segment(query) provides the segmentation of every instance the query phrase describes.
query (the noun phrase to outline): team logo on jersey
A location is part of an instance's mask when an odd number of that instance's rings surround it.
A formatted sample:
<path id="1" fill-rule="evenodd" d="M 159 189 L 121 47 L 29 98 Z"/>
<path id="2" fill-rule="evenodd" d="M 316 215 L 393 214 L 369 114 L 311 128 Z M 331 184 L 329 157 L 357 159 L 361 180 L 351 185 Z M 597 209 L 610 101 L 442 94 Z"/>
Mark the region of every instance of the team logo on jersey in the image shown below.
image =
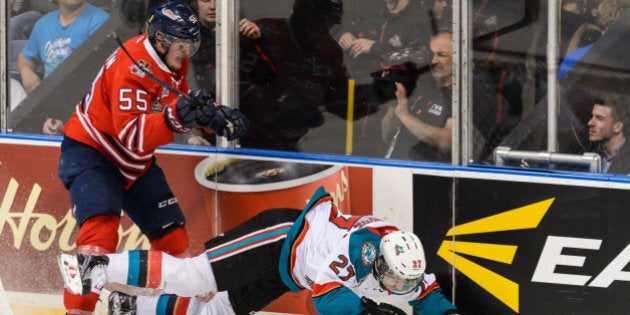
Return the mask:
<path id="1" fill-rule="evenodd" d="M 376 249 L 375 247 L 372 243 L 368 242 L 364 242 L 361 248 L 361 260 L 364 266 L 369 267 L 373 264 L 376 258 Z"/>
<path id="2" fill-rule="evenodd" d="M 152 105 L 152 112 L 161 112 L 163 109 L 163 104 L 162 104 L 160 99 L 158 99 L 154 101 Z"/>
<path id="3" fill-rule="evenodd" d="M 519 313 L 519 284 L 514 281 L 470 260 L 464 256 L 480 258 L 511 265 L 515 256 L 518 246 L 510 244 L 499 244 L 444 240 L 436 254 L 453 266 L 457 270 L 469 278 L 517 313 Z M 452 227 L 445 236 L 457 236 L 528 229 L 536 228 L 542 220 L 555 198 L 545 200 L 466 223 Z"/>
<path id="4" fill-rule="evenodd" d="M 436 103 L 432 103 L 430 107 L 428 111 L 428 112 L 437 116 L 438 116 L 442 115 L 443 107 L 442 105 Z"/>
<path id="5" fill-rule="evenodd" d="M 143 60 L 139 60 L 138 63 L 138 64 L 139 65 L 134 64 L 130 66 L 130 71 L 131 73 L 140 77 L 143 78 L 145 77 L 145 72 L 147 71 L 151 71 L 147 68 L 149 68 L 149 63 Z M 138 66 L 138 65 L 141 67 L 144 69 L 140 69 Z"/>

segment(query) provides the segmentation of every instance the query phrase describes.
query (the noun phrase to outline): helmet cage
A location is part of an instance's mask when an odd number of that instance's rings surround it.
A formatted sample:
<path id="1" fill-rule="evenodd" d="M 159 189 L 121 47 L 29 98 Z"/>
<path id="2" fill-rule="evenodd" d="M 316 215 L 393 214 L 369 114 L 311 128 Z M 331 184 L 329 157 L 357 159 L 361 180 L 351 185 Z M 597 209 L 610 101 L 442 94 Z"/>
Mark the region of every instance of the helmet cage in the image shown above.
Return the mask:
<path id="1" fill-rule="evenodd" d="M 376 277 L 382 289 L 389 291 L 395 294 L 403 295 L 411 292 L 417 288 L 419 284 L 423 281 L 424 273 L 419 276 L 420 277 L 409 279 L 405 279 L 396 274 L 389 266 L 381 254 L 377 259 L 374 268 L 376 275 Z"/>
<path id="2" fill-rule="evenodd" d="M 189 52 L 187 56 L 190 57 L 196 53 L 200 46 L 200 39 L 198 38 L 194 40 L 188 39 L 183 39 L 164 33 L 160 31 L 157 31 L 155 36 L 157 41 L 159 41 L 163 48 L 167 51 L 174 46 L 183 46 L 180 48 L 188 48 Z"/>

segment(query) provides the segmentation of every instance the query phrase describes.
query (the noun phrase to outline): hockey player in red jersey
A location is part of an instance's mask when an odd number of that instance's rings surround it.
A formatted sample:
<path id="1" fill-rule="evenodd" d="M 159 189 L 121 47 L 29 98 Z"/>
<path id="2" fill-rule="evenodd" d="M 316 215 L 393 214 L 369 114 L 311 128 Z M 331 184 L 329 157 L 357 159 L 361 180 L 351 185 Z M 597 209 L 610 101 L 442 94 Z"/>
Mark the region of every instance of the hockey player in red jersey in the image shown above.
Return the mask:
<path id="1" fill-rule="evenodd" d="M 183 213 L 165 178 L 163 171 L 155 164 L 154 153 L 157 147 L 173 142 L 173 132 L 185 133 L 196 127 L 212 128 L 214 132 L 231 140 L 241 137 L 247 131 L 247 121 L 240 111 L 215 103 L 212 97 L 202 91 L 190 92 L 186 80 L 188 57 L 195 53 L 200 41 L 199 24 L 195 15 L 189 8 L 178 2 L 166 1 L 152 9 L 148 22 L 148 32 L 132 38 L 108 58 L 94 80 L 88 93 L 78 104 L 73 115 L 63 128 L 64 135 L 58 171 L 58 175 L 69 192 L 73 210 L 79 229 L 76 245 L 78 253 L 93 254 L 113 253 L 116 249 L 122 208 L 149 239 L 152 247 L 178 257 L 187 256 L 188 241 Z M 87 298 L 64 291 L 64 303 L 68 314 L 92 314 L 101 290 L 95 287 Z"/>
<path id="2" fill-rule="evenodd" d="M 386 303 L 376 304 L 373 299 L 407 301 L 419 315 L 459 314 L 457 308 L 444 297 L 433 273 L 425 273 L 427 267 L 423 247 L 417 235 L 402 230 L 397 226 L 374 217 L 345 215 L 335 206 L 330 195 L 320 187 L 304 210 L 282 208 L 266 210 L 240 225 L 206 242 L 206 252 L 194 258 L 179 259 L 157 251 L 133 251 L 103 256 L 71 255 L 61 254 L 60 261 L 78 265 L 80 276 L 72 278 L 68 268 L 61 265 L 67 287 L 78 293 L 87 291 L 91 285 L 99 287 L 108 282 L 161 289 L 166 293 L 180 295 L 143 296 L 135 297 L 116 292 L 110 295 L 109 311 L 111 315 L 134 314 L 250 314 L 259 310 L 288 291 L 311 290 L 315 308 L 319 314 L 395 315 L 404 313 L 397 308 Z M 204 292 L 219 292 L 207 303 L 188 298 Z"/>

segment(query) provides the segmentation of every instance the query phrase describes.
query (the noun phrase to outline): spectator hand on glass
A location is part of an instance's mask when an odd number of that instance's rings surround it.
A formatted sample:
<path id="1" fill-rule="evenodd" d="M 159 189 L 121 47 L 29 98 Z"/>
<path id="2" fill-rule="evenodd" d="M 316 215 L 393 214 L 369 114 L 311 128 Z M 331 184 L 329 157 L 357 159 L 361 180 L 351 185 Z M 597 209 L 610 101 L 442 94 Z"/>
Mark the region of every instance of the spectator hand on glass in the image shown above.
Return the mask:
<path id="1" fill-rule="evenodd" d="M 42 130 L 43 134 L 50 135 L 60 135 L 61 133 L 61 129 L 63 125 L 63 123 L 61 120 L 53 118 L 49 118 L 44 122 Z"/>

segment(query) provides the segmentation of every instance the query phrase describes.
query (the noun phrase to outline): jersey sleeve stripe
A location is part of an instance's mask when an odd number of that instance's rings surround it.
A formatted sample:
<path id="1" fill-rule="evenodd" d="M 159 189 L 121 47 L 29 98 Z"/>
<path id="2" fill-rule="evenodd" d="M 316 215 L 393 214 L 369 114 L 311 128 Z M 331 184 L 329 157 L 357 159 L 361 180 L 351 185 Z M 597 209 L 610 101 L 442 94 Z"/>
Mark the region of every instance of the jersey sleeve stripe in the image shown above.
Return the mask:
<path id="1" fill-rule="evenodd" d="M 187 314 L 187 310 L 190 303 L 191 299 L 190 297 L 176 297 L 175 303 L 174 310 L 171 314 L 179 315 L 183 315 Z M 171 313 L 167 313 L 165 314 L 169 314 Z"/>
<path id="2" fill-rule="evenodd" d="M 344 287 L 344 285 L 340 283 L 336 282 L 330 282 L 323 284 L 319 284 L 315 283 L 313 286 L 312 297 L 315 298 L 326 294 L 339 288 Z"/>
<path id="3" fill-rule="evenodd" d="M 142 114 L 140 118 L 141 121 L 138 127 L 139 131 L 137 138 L 137 151 L 141 153 L 145 153 L 144 146 L 144 140 L 146 121 L 146 114 Z"/>
<path id="4" fill-rule="evenodd" d="M 146 286 L 150 288 L 157 288 L 160 286 L 162 269 L 162 253 L 158 251 L 148 251 L 147 266 L 147 280 Z"/>
<path id="5" fill-rule="evenodd" d="M 126 156 L 121 154 L 116 148 L 120 146 L 111 144 L 106 135 L 95 128 L 91 124 L 88 117 L 79 111 L 79 106 L 77 106 L 77 116 L 84 129 L 88 134 L 99 146 L 104 154 L 110 158 L 117 167 L 122 175 L 130 182 L 134 182 L 149 166 L 151 162 L 152 154 L 138 161 L 128 160 Z"/>
<path id="6" fill-rule="evenodd" d="M 288 232 L 292 225 L 292 222 L 287 222 L 270 227 L 244 236 L 211 249 L 206 252 L 209 261 L 215 262 L 259 246 L 265 244 L 267 244 L 281 240 L 286 238 Z"/>
<path id="7" fill-rule="evenodd" d="M 135 135 L 137 127 L 137 123 L 138 117 L 135 117 L 135 118 L 127 122 L 117 136 L 117 137 L 121 142 L 126 144 L 126 146 L 129 150 L 133 150 L 133 136 Z"/>

